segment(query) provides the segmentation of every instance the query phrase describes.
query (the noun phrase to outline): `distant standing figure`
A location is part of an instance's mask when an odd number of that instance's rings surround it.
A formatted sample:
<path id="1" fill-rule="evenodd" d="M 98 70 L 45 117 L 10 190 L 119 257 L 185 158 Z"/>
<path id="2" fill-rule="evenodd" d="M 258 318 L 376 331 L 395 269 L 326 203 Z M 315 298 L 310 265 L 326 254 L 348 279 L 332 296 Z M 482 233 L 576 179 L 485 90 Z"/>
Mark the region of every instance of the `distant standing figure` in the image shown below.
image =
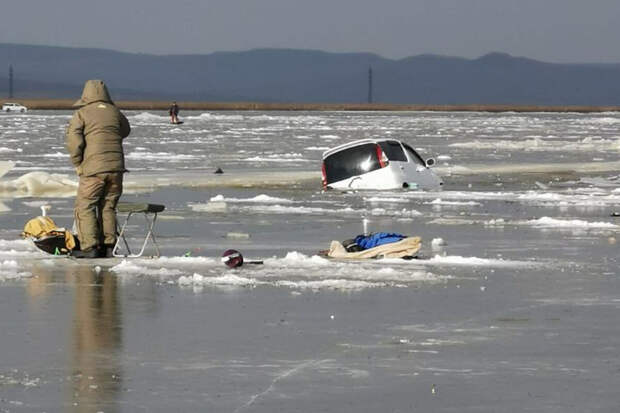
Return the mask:
<path id="1" fill-rule="evenodd" d="M 80 250 L 71 252 L 73 256 L 80 258 L 95 258 L 101 256 L 111 256 L 116 240 L 116 217 L 115 208 L 122 193 L 123 179 L 125 168 L 122 140 L 130 134 L 130 126 L 127 119 L 114 104 L 104 82 L 100 80 L 87 80 L 81 98 L 73 106 L 80 107 L 73 115 L 66 132 L 66 146 L 69 152 L 71 161 L 76 169 L 79 180 L 74 212 L 80 244 Z"/>
<path id="2" fill-rule="evenodd" d="M 171 106 L 169 110 L 169 114 L 171 117 L 171 123 L 174 124 L 180 123 L 179 122 L 178 118 L 179 108 L 177 104 L 176 101 L 174 101 Z"/>

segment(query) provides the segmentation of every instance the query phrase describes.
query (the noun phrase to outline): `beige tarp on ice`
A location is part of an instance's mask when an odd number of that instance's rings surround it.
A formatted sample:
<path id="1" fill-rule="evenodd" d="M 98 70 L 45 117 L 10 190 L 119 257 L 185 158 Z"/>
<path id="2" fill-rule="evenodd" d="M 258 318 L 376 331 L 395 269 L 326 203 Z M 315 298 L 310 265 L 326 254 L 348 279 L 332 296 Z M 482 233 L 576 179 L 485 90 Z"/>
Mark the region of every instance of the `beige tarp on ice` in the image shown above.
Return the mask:
<path id="1" fill-rule="evenodd" d="M 400 241 L 382 245 L 357 252 L 347 252 L 341 242 L 335 240 L 331 242 L 330 248 L 328 253 L 328 257 L 335 258 L 360 259 L 373 258 L 398 258 L 415 256 L 421 247 L 421 237 L 409 237 Z"/>

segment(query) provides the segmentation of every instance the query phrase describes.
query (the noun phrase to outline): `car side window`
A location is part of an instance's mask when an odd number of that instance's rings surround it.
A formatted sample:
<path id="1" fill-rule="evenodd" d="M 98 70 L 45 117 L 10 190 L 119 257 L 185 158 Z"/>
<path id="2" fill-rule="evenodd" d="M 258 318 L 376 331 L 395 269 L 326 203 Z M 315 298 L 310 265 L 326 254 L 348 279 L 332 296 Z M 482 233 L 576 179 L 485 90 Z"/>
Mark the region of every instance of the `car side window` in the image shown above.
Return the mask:
<path id="1" fill-rule="evenodd" d="M 415 163 L 419 164 L 423 166 L 426 166 L 426 162 L 424 160 L 413 148 L 408 145 L 404 143 L 403 144 L 403 145 L 411 161 Z"/>
<path id="2" fill-rule="evenodd" d="M 385 154 L 390 161 L 396 161 L 407 162 L 407 158 L 399 142 L 397 141 L 383 141 L 378 143 Z"/>

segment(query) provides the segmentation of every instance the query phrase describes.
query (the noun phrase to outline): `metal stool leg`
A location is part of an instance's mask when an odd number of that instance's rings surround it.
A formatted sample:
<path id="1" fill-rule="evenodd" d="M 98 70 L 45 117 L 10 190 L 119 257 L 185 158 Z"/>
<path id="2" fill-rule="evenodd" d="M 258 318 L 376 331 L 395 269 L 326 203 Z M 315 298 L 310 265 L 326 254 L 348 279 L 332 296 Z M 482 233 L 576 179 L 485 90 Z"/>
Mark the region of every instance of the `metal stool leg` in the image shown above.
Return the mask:
<path id="1" fill-rule="evenodd" d="M 143 255 L 150 238 L 156 251 L 157 257 L 161 256 L 160 250 L 155 237 L 154 228 L 157 218 L 158 213 L 165 209 L 165 205 L 140 203 L 119 203 L 117 206 L 117 211 L 122 213 L 127 212 L 127 216 L 124 223 L 119 229 L 117 239 L 112 252 L 113 257 L 139 257 Z M 131 218 L 135 213 L 143 213 L 145 219 L 144 223 L 145 227 L 144 240 L 139 252 L 133 253 L 128 242 L 126 234 L 128 229 L 128 225 Z M 127 253 L 124 255 L 119 253 L 121 247 L 121 243 L 123 243 Z"/>
<path id="2" fill-rule="evenodd" d="M 129 212 L 126 218 L 124 223 L 120 229 L 112 254 L 115 257 L 124 257 L 131 256 L 131 250 L 127 241 L 125 237 L 125 231 L 131 217 L 133 213 Z M 127 252 L 127 255 L 120 254 L 118 253 L 121 241 L 123 241 L 125 248 Z"/>
<path id="3" fill-rule="evenodd" d="M 148 244 L 149 239 L 151 240 L 155 248 L 157 257 L 162 256 L 153 231 L 157 217 L 157 213 L 153 213 L 151 218 L 149 213 L 144 212 L 145 222 L 145 237 L 140 250 L 138 253 L 132 253 L 131 249 L 125 235 L 128 223 L 134 212 L 130 212 L 121 228 L 117 238 L 117 240 L 112 253 L 114 257 L 128 257 L 133 258 L 142 256 Z M 121 240 L 124 244 L 127 254 L 119 254 Z"/>
<path id="4" fill-rule="evenodd" d="M 160 257 L 160 252 L 154 236 L 153 230 L 157 217 L 157 213 L 154 213 L 152 219 L 149 219 L 149 214 L 144 212 L 145 218 L 145 223 L 146 235 L 142 247 L 140 251 L 136 256 L 140 256 L 143 254 L 146 247 L 148 243 L 149 238 L 151 239 L 154 245 L 157 252 L 157 257 Z"/>

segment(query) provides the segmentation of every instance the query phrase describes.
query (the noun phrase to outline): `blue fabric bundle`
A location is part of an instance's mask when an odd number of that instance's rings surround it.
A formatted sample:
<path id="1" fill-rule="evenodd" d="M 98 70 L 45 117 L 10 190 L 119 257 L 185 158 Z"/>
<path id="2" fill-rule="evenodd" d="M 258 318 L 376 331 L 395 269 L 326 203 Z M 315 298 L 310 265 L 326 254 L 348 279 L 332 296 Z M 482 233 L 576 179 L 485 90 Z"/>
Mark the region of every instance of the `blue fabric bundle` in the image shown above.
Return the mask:
<path id="1" fill-rule="evenodd" d="M 405 235 L 394 233 L 379 232 L 368 235 L 358 235 L 355 239 L 356 244 L 363 249 L 367 249 L 375 247 L 381 245 L 400 241 L 406 237 Z"/>

